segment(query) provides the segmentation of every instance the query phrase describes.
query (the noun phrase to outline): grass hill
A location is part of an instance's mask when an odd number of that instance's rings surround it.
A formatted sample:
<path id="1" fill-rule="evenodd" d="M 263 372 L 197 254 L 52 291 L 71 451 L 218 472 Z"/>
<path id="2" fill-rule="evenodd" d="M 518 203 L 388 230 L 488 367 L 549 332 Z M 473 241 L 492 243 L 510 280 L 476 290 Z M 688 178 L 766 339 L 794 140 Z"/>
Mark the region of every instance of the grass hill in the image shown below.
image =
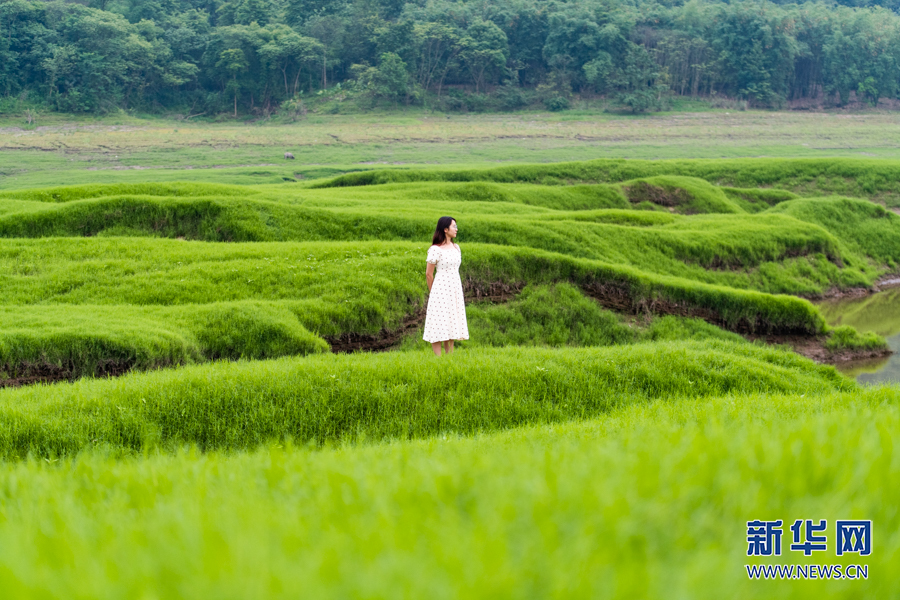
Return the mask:
<path id="1" fill-rule="evenodd" d="M 832 166 L 699 162 L 682 164 L 605 162 L 477 171 L 390 171 L 308 185 L 235 186 L 174 183 L 78 186 L 0 192 L 0 380 L 9 385 L 56 381 L 0 391 L 0 588 L 9 596 L 52 598 L 185 597 L 721 597 L 852 598 L 897 596 L 898 519 L 894 504 L 900 479 L 893 441 L 900 435 L 900 395 L 895 388 L 862 388 L 830 367 L 746 336 L 798 339 L 835 351 L 884 352 L 884 339 L 846 326 L 830 329 L 810 298 L 872 285 L 900 262 L 900 217 L 873 201 L 892 202 L 888 180 L 873 179 L 873 195 L 860 194 L 866 175 L 852 176 L 853 161 Z M 755 518 L 796 518 L 871 518 L 876 529 L 874 553 L 808 560 L 869 568 L 865 581 L 749 581 L 744 565 L 793 566 L 805 559 L 746 557 L 745 523 Z M 471 340 L 439 360 L 421 340 L 425 256 L 435 220 L 446 213 L 458 219 Z"/>
<path id="2" fill-rule="evenodd" d="M 372 171 L 302 186 L 238 186 L 192 183 L 91 185 L 2 192 L 0 200 L 0 300 L 6 319 L 0 334 L 0 367 L 10 380 L 112 373 L 225 358 L 261 358 L 326 351 L 329 345 L 354 348 L 352 341 L 384 339 L 371 348 L 399 342 L 420 316 L 425 299 L 421 264 L 437 216 L 450 213 L 458 220 L 464 252 L 463 277 L 471 299 L 501 297 L 507 301 L 527 287 L 571 320 L 585 314 L 544 286 L 566 285 L 583 300 L 616 313 L 593 319 L 595 331 L 549 333 L 544 316 L 520 304 L 484 311 L 482 339 L 507 340 L 513 321 L 523 330 L 544 331 L 537 343 L 565 337 L 573 345 L 634 342 L 647 332 L 622 337 L 611 332 L 621 327 L 654 328 L 650 315 L 700 318 L 718 327 L 745 333 L 824 335 L 827 328 L 813 306 L 792 296 L 819 297 L 831 290 L 871 286 L 880 275 L 896 269 L 900 250 L 900 217 L 869 201 L 842 197 L 804 197 L 786 189 L 722 187 L 752 182 L 777 183 L 796 188 L 803 172 L 823 189 L 832 185 L 817 161 L 795 162 L 791 168 L 761 161 L 594 161 L 586 163 L 462 171 Z M 830 167 L 833 175 L 861 166 L 846 160 Z M 876 341 L 845 335 L 841 338 L 872 348 Z M 635 315 L 649 315 L 639 323 L 626 324 Z M 695 332 L 693 325 L 674 330 Z"/>

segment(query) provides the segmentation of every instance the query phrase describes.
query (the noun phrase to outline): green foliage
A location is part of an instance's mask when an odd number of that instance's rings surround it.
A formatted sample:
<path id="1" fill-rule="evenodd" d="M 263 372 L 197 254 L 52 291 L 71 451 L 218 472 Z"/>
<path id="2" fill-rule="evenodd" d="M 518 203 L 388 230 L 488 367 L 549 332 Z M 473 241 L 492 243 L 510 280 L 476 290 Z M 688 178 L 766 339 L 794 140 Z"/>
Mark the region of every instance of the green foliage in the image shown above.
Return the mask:
<path id="1" fill-rule="evenodd" d="M 804 196 L 842 195 L 883 201 L 890 206 L 900 206 L 900 191 L 895 184 L 900 178 L 900 162 L 881 160 L 853 159 L 744 159 L 718 160 L 666 160 L 658 161 L 607 159 L 564 163 L 523 165 L 470 169 L 390 169 L 352 173 L 314 183 L 312 187 L 341 187 L 393 183 L 440 182 L 540 183 L 548 179 L 568 183 L 617 183 L 635 179 L 664 175 L 696 178 L 733 188 L 774 187 L 778 190 L 759 192 L 774 202 L 782 194 L 792 193 Z"/>
<path id="2" fill-rule="evenodd" d="M 198 110 L 198 114 L 245 113 L 269 117 L 279 105 L 306 94 L 319 111 L 344 111 L 342 101 L 366 109 L 374 98 L 460 111 L 513 110 L 544 102 L 548 110 L 563 110 L 575 94 L 585 101 L 600 93 L 610 105 L 636 112 L 662 108 L 670 90 L 682 96 L 726 98 L 769 108 L 797 98 L 826 106 L 855 102 L 875 105 L 898 94 L 900 19 L 896 13 L 853 0 L 854 9 L 817 3 L 798 6 L 779 3 L 660 3 L 646 1 L 611 7 L 599 2 L 545 4 L 538 1 L 466 3 L 438 0 L 425 4 L 378 0 L 363 7 L 348 0 L 287 0 L 281 4 L 255 0 L 232 0 L 206 5 L 145 0 L 91 0 L 88 6 L 58 1 L 12 0 L 0 3 L 0 96 L 10 99 L 25 95 L 54 111 L 107 113 L 119 110 Z M 349 81 L 357 81 L 357 92 L 346 93 Z M 327 97 L 329 90 L 340 90 L 340 100 Z M 368 97 L 370 102 L 356 103 L 354 95 Z"/>
<path id="3" fill-rule="evenodd" d="M 10 459 L 32 455 L 52 457 L 75 454 L 96 444 L 127 452 L 139 452 L 155 445 L 169 450 L 188 443 L 203 450 L 250 449 L 268 441 L 288 439 L 319 444 L 340 441 L 420 438 L 451 432 L 465 435 L 535 423 L 552 423 L 601 415 L 617 407 L 663 398 L 712 396 L 734 393 L 819 393 L 856 387 L 830 367 L 820 366 L 791 353 L 747 344 L 711 341 L 641 344 L 627 347 L 553 350 L 532 348 L 467 349 L 443 361 L 419 352 L 395 352 L 361 357 L 330 355 L 252 363 L 223 363 L 126 376 L 115 381 L 85 380 L 75 383 L 0 392 L 0 456 Z"/>
<path id="4" fill-rule="evenodd" d="M 375 100 L 382 99 L 395 103 L 403 101 L 408 103 L 413 90 L 406 64 L 398 54 L 391 52 L 381 54 L 378 67 L 366 67 L 362 65 L 356 65 L 355 74 L 357 88 Z"/>
<path id="5" fill-rule="evenodd" d="M 520 597 L 533 596 L 590 598 L 715 596 L 722 590 L 737 597 L 782 595 L 805 600 L 834 600 L 850 596 L 864 585 L 879 597 L 896 597 L 899 584 L 888 574 L 897 570 L 897 536 L 877 537 L 867 564 L 869 581 L 817 582 L 747 580 L 740 527 L 749 514 L 819 514 L 830 522 L 844 514 L 865 516 L 889 533 L 900 527 L 894 506 L 900 474 L 888 451 L 900 430 L 897 391 L 878 389 L 846 394 L 736 395 L 682 402 L 666 400 L 626 407 L 594 420 L 532 427 L 469 439 L 450 434 L 421 441 L 314 450 L 276 444 L 248 453 L 199 454 L 191 451 L 118 460 L 102 449 L 51 463 L 36 459 L 0 465 L 5 488 L 0 544 L 5 590 L 18 597 L 189 596 L 229 596 L 237 589 L 269 598 L 424 597 Z M 860 562 L 854 555 L 828 559 L 843 565 Z M 36 541 L 22 549 L 21 539 Z"/>
<path id="6" fill-rule="evenodd" d="M 667 84 L 662 83 L 658 66 L 649 53 L 644 47 L 636 44 L 629 44 L 622 65 L 612 77 L 612 85 L 616 92 L 613 99 L 616 103 L 629 109 L 634 113 L 647 111 L 654 108 L 658 109 L 662 108 L 662 97 L 668 90 Z"/>
<path id="7" fill-rule="evenodd" d="M 616 315 L 599 307 L 597 303 L 569 283 L 552 286 L 526 287 L 516 299 L 505 304 L 491 305 L 474 304 L 466 308 L 472 345 L 507 346 L 511 345 L 520 346 L 540 345 L 553 346 L 600 346 L 629 343 L 635 339 L 635 332 L 620 321 Z"/>
<path id="8" fill-rule="evenodd" d="M 833 351 L 866 349 L 867 350 L 887 350 L 887 345 L 884 339 L 875 333 L 870 332 L 864 333 L 860 333 L 851 326 L 838 326 L 831 330 L 826 345 L 828 349 Z"/>
<path id="9" fill-rule="evenodd" d="M 720 327 L 743 332 L 816 334 L 826 330 L 821 316 L 808 302 L 771 293 L 819 295 L 831 288 L 870 286 L 900 255 L 900 232 L 894 215 L 869 202 L 844 199 L 797 199 L 788 192 L 719 188 L 698 177 L 659 175 L 617 182 L 570 185 L 505 184 L 487 181 L 404 183 L 356 187 L 247 187 L 193 184 L 94 185 L 13 192 L 0 202 L 0 235 L 21 238 L 0 243 L 0 303 L 10 307 L 3 367 L 9 376 L 37 375 L 45 367 L 72 377 L 122 368 L 144 368 L 219 358 L 268 357 L 315 352 L 326 348 L 319 336 L 371 335 L 393 330 L 425 301 L 421 261 L 435 214 L 454 214 L 459 221 L 464 248 L 463 278 L 471 293 L 500 284 L 535 287 L 507 306 L 471 308 L 475 343 L 567 345 L 622 343 L 638 336 L 582 293 L 632 313 L 664 312 L 701 317 Z M 72 312 L 71 330 L 40 320 L 62 304 L 86 307 Z M 112 324 L 92 331 L 88 324 L 94 309 Z M 772 210 L 748 215 L 741 206 L 777 202 Z M 646 204 L 664 212 L 628 210 Z M 686 331 L 675 339 L 696 337 Z"/>
<path id="10" fill-rule="evenodd" d="M 6 378 L 18 379 L 44 376 L 71 378 L 117 373 L 132 369 L 143 370 L 220 359 L 260 359 L 289 355 L 303 355 L 330 350 L 328 344 L 304 328 L 289 307 L 263 302 L 230 302 L 166 307 L 108 306 L 64 306 L 54 305 L 34 307 L 2 306 L 3 329 L 0 333 L 0 369 Z"/>
<path id="11" fill-rule="evenodd" d="M 544 101 L 544 104 L 549 111 L 558 112 L 570 109 L 570 103 L 568 99 L 563 96 L 554 96 L 556 97 L 549 98 Z"/>
<path id="12" fill-rule="evenodd" d="M 640 339 L 650 341 L 699 340 L 723 340 L 735 343 L 741 343 L 745 341 L 740 335 L 723 330 L 700 319 L 667 316 L 653 319 L 649 326 L 641 333 Z"/>

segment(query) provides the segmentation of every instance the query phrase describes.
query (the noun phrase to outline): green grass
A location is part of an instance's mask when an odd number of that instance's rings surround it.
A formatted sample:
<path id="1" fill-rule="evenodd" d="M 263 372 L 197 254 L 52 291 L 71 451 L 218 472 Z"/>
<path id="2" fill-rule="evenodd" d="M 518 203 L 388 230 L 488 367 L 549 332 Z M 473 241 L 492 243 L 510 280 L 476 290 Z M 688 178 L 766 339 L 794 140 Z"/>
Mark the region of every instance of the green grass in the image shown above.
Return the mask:
<path id="1" fill-rule="evenodd" d="M 513 300 L 502 303 L 474 303 L 467 306 L 467 317 L 470 341 L 457 343 L 462 347 L 483 346 L 573 346 L 577 347 L 618 345 L 646 341 L 698 340 L 717 339 L 740 343 L 745 342 L 744 338 L 698 319 L 668 316 L 649 319 L 649 323 L 633 317 L 627 319 L 601 307 L 571 284 L 561 283 L 556 285 L 528 286 Z M 403 340 L 402 349 L 409 349 L 426 345 L 417 332 Z"/>
<path id="2" fill-rule="evenodd" d="M 464 240 L 496 244 L 524 246 L 634 266 L 642 270 L 761 291 L 816 295 L 831 287 L 867 286 L 893 261 L 900 243 L 900 221 L 888 212 L 865 214 L 866 208 L 850 201 L 832 211 L 827 222 L 807 210 L 781 210 L 781 214 L 747 215 L 719 189 L 700 180 L 685 178 L 662 178 L 671 191 L 689 198 L 680 210 L 738 211 L 732 215 L 700 215 L 684 218 L 664 213 L 618 210 L 631 205 L 617 186 L 592 185 L 557 188 L 530 185 L 470 184 L 424 184 L 376 186 L 357 190 L 333 190 L 284 192 L 272 187 L 244 188 L 187 184 L 178 194 L 169 194 L 169 186 L 118 186 L 40 190 L 8 194 L 13 208 L 0 217 L 0 235 L 15 237 L 82 236 L 123 236 L 180 237 L 210 241 L 328 241 L 374 239 L 428 240 L 435 214 L 453 214 L 460 221 Z M 851 219 L 869 228 L 878 227 L 880 246 L 858 245 L 859 237 L 840 223 Z M 22 200 L 36 201 L 24 210 Z M 635 181 L 622 186 L 634 190 Z M 826 203 L 810 199 L 813 206 Z"/>
<path id="3" fill-rule="evenodd" d="M 262 362 L 222 363 L 124 376 L 114 380 L 92 380 L 0 392 L 0 457 L 13 460 L 30 454 L 47 457 L 70 455 L 99 444 L 118 452 L 139 452 L 155 447 L 167 450 L 189 443 L 203 450 L 250 449 L 268 441 L 291 439 L 318 444 L 341 441 L 420 438 L 452 431 L 464 435 L 534 423 L 550 423 L 597 416 L 617 407 L 659 398 L 714 396 L 732 393 L 816 393 L 855 388 L 855 384 L 839 375 L 833 367 L 819 366 L 790 352 L 722 340 L 699 342 L 660 342 L 612 348 L 554 349 L 466 349 L 442 361 L 424 352 L 398 352 L 361 356 L 324 355 Z"/>
<path id="4" fill-rule="evenodd" d="M 895 441 L 900 432 L 897 390 L 878 389 L 847 393 L 742 394 L 678 401 L 674 397 L 625 406 L 595 420 L 520 428 L 509 432 L 464 438 L 450 434 L 419 441 L 313 451 L 279 444 L 245 454 L 183 452 L 118 460 L 101 451 L 49 463 L 40 459 L 0 465 L 0 584 L 11 597 L 28 598 L 214 597 L 219 598 L 373 597 L 424 598 L 789 598 L 793 599 L 888 598 L 897 596 L 900 544 L 894 532 L 900 527 L 894 500 L 900 493 Z M 790 543 L 789 525 L 797 518 L 827 519 L 829 551 L 807 558 L 786 548 L 781 558 L 746 557 L 746 522 L 756 518 L 785 520 L 785 545 Z M 744 564 L 868 564 L 868 581 L 748 581 Z M 834 557 L 835 519 L 873 519 L 873 555 Z"/>
<path id="5" fill-rule="evenodd" d="M 72 304 L 175 305 L 245 300 L 290 301 L 303 305 L 303 325 L 326 336 L 351 331 L 371 333 L 396 324 L 424 295 L 422 262 L 427 245 L 402 242 L 211 244 L 170 240 L 108 239 L 83 239 L 8 240 L 0 244 L 5 272 L 0 271 L 0 303 L 13 305 Z M 803 300 L 642 272 L 633 268 L 522 247 L 469 244 L 464 247 L 464 280 L 473 286 L 494 282 L 539 284 L 567 281 L 579 286 L 619 290 L 636 309 L 651 302 L 664 300 L 713 311 L 722 323 L 754 329 L 770 327 L 818 332 L 823 323 L 812 305 Z"/>
<path id="6" fill-rule="evenodd" d="M 20 114 L 1 118 L 0 154 L 0 189 L 52 186 L 97 182 L 196 181 L 249 184 L 272 183 L 389 166 L 429 167 L 434 165 L 483 166 L 491 164 L 574 161 L 589 159 L 713 159 L 759 157 L 786 158 L 856 158 L 899 159 L 894 112 L 845 113 L 712 110 L 694 104 L 685 111 L 634 116 L 582 111 L 501 115 L 444 115 L 415 109 L 398 112 L 345 115 L 313 115 L 296 123 L 238 120 L 221 123 L 187 121 L 177 118 L 140 118 L 122 113 L 102 118 L 52 114 L 40 115 L 35 127 L 26 127 Z M 298 160 L 284 161 L 283 151 L 292 151 Z M 838 190 L 829 193 L 857 195 Z"/>
<path id="7" fill-rule="evenodd" d="M 900 178 L 900 161 L 864 159 L 787 159 L 745 158 L 725 160 L 676 160 L 658 161 L 602 159 L 580 162 L 520 165 L 460 170 L 447 167 L 440 169 L 391 169 L 353 173 L 314 183 L 313 187 L 359 186 L 390 183 L 436 181 L 460 182 L 481 181 L 504 183 L 535 183 L 557 185 L 576 183 L 613 183 L 657 176 L 673 176 L 699 178 L 714 184 L 740 188 L 759 188 L 772 187 L 806 196 L 842 195 L 875 199 L 892 206 L 900 206 L 900 189 L 896 183 Z M 732 199 L 740 194 L 732 191 Z"/>
<path id="8" fill-rule="evenodd" d="M 836 327 L 830 331 L 829 339 L 826 343 L 826 347 L 832 351 L 865 349 L 868 350 L 887 350 L 888 346 L 884 338 L 875 333 L 871 332 L 860 333 L 855 328 L 845 325 Z"/>
<path id="9" fill-rule="evenodd" d="M 850 248 L 879 263 L 887 265 L 891 269 L 897 269 L 900 255 L 900 239 L 896 235 L 898 220 L 897 216 L 882 207 L 863 200 L 838 197 L 793 200 L 779 204 L 769 212 L 777 214 L 787 214 L 805 222 L 819 224 L 831 232 Z"/>
<path id="10" fill-rule="evenodd" d="M 452 214 L 459 220 L 464 248 L 463 277 L 471 293 L 497 285 L 571 284 L 628 312 L 668 312 L 702 318 L 730 330 L 811 334 L 824 332 L 824 321 L 808 303 L 773 294 L 817 296 L 835 288 L 868 287 L 900 257 L 900 219 L 871 202 L 842 198 L 797 198 L 792 194 L 717 187 L 699 178 L 658 176 L 619 183 L 560 186 L 487 182 L 432 182 L 315 189 L 268 186 L 247 187 L 193 183 L 75 186 L 6 192 L 0 200 L 0 235 L 15 238 L 0 241 L 0 304 L 12 307 L 0 339 L 5 373 L 16 376 L 48 369 L 75 376 L 104 373 L 120 365 L 147 368 L 219 358 L 259 358 L 321 351 L 324 337 L 392 330 L 425 302 L 421 260 L 436 214 Z M 542 344 L 567 336 L 571 345 L 591 345 L 611 334 L 599 321 L 575 334 L 563 324 L 541 324 L 539 317 L 513 337 Z M 220 328 L 227 340 L 220 345 L 205 334 L 208 309 L 199 304 L 258 302 L 258 318 L 246 307 L 236 325 Z M 486 344 L 508 344 L 514 328 L 500 308 L 478 333 Z M 74 304 L 100 308 L 72 309 L 65 325 L 54 307 Z M 241 329 L 257 332 L 253 340 L 239 340 Z M 95 311 L 104 323 L 94 328 Z"/>
<path id="11" fill-rule="evenodd" d="M 290 309 L 272 303 L 246 302 L 164 307 L 110 306 L 67 306 L 51 305 L 38 308 L 11 306 L 0 307 L 3 328 L 0 334 L 0 374 L 5 378 L 37 377 L 43 375 L 72 378 L 136 369 L 143 370 L 220 359 L 260 359 L 289 355 L 303 355 L 330 350 L 326 342 L 304 328 Z"/>

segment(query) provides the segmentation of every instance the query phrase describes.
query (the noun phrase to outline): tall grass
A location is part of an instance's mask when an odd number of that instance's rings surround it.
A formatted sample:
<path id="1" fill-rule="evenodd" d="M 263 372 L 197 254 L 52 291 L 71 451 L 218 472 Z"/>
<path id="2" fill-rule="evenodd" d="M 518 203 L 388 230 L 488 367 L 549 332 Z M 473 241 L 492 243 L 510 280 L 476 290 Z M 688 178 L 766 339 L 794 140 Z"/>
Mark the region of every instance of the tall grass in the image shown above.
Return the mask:
<path id="1" fill-rule="evenodd" d="M 896 216 L 868 202 L 848 199 L 798 199 L 786 192 L 720 188 L 696 177 L 661 175 L 608 184 L 557 186 L 487 182 L 433 182 L 341 188 L 297 189 L 190 184 L 95 185 L 20 191 L 0 203 L 0 235 L 43 238 L 0 241 L 0 304 L 48 306 L 10 310 L 0 338 L 1 368 L 11 377 L 51 370 L 73 376 L 106 373 L 112 368 L 147 368 L 214 358 L 263 357 L 319 351 L 325 343 L 314 336 L 370 335 L 395 328 L 425 302 L 421 262 L 427 240 L 437 213 L 455 214 L 466 246 L 463 275 L 473 293 L 497 285 L 519 288 L 527 284 L 571 284 L 628 313 L 666 312 L 702 318 L 731 330 L 807 334 L 824 333 L 824 323 L 812 306 L 796 300 L 753 292 L 818 296 L 832 288 L 865 287 L 897 262 L 900 251 L 900 224 Z M 598 324 L 573 337 L 557 323 L 532 340 L 602 338 L 613 330 Z M 92 327 L 90 309 L 72 310 L 68 325 L 49 307 L 60 304 L 100 305 L 101 325 Z M 231 326 L 204 326 L 210 310 L 240 311 Z M 258 308 L 186 308 L 188 304 L 259 301 Z M 147 239 L 147 236 L 215 241 L 244 240 L 255 244 L 224 244 Z M 487 333 L 487 343 L 508 344 L 510 335 Z M 166 315 L 148 307 L 181 306 Z M 258 243 L 270 240 L 303 240 L 316 243 Z M 59 236 L 105 236 L 82 241 Z M 759 205 L 776 207 L 757 215 Z M 629 210 L 650 204 L 654 211 Z"/>
<path id="2" fill-rule="evenodd" d="M 0 332 L 0 376 L 13 379 L 32 377 L 72 378 L 135 369 L 147 369 L 219 359 L 260 359 L 290 355 L 302 355 L 330 350 L 327 343 L 304 328 L 290 309 L 273 303 L 235 302 L 165 307 L 106 306 L 82 306 L 0 307 L 3 328 Z"/>
<path id="3" fill-rule="evenodd" d="M 900 238 L 896 235 L 900 226 L 900 217 L 880 206 L 862 200 L 838 197 L 816 199 L 800 199 L 782 203 L 773 208 L 770 212 L 789 215 L 806 222 L 819 224 L 833 234 L 851 249 L 875 262 L 887 265 L 891 269 L 897 269 L 900 262 Z"/>
<path id="4" fill-rule="evenodd" d="M 900 205 L 900 189 L 895 182 L 900 181 L 900 161 L 840 158 L 810 159 L 742 158 L 718 160 L 663 160 L 659 161 L 608 159 L 565 163 L 521 165 L 474 169 L 391 169 L 345 174 L 332 179 L 313 183 L 313 187 L 357 186 L 390 183 L 434 181 L 489 181 L 501 183 L 524 182 L 542 184 L 591 183 L 612 183 L 662 175 L 695 177 L 719 185 L 742 188 L 774 187 L 804 195 L 817 196 L 835 194 L 859 197 L 874 197 L 893 205 Z"/>
<path id="5" fill-rule="evenodd" d="M 169 598 L 346 598 L 350 597 L 443 598 L 777 598 L 824 599 L 897 597 L 900 548 L 895 500 L 900 494 L 900 470 L 893 441 L 900 435 L 900 396 L 896 390 L 877 389 L 843 394 L 746 394 L 680 401 L 669 399 L 623 407 L 593 421 L 537 426 L 463 440 L 451 434 L 420 441 L 315 451 L 275 445 L 247 454 L 199 454 L 193 451 L 116 461 L 101 451 L 55 462 L 38 459 L 0 465 L 0 584 L 9 597 L 78 598 L 164 597 Z M 818 581 L 749 581 L 744 566 L 748 564 L 868 564 L 868 580 Z M 746 521 L 757 518 L 785 520 L 782 557 L 747 558 Z M 873 519 L 872 556 L 834 555 L 834 520 L 846 518 Z M 804 518 L 827 519 L 828 550 L 809 557 L 789 550 L 789 523 Z"/>
<path id="6" fill-rule="evenodd" d="M 550 286 L 527 286 L 515 299 L 505 303 L 476 303 L 467 307 L 467 317 L 470 340 L 462 343 L 463 347 L 484 345 L 491 346 L 600 346 L 625 344 L 648 340 L 721 339 L 739 343 L 744 342 L 744 338 L 697 319 L 668 316 L 651 319 L 646 323 L 634 318 L 628 319 L 602 308 L 573 285 L 562 283 Z M 412 338 L 404 341 L 404 348 L 411 348 L 424 343 L 417 332 Z"/>
<path id="7" fill-rule="evenodd" d="M 29 454 L 47 457 L 66 456 L 97 445 L 127 452 L 192 444 L 203 450 L 252 448 L 270 440 L 288 439 L 317 443 L 370 439 L 417 438 L 448 432 L 468 434 L 535 423 L 559 422 L 607 413 L 611 408 L 658 398 L 713 396 L 731 393 L 823 392 L 856 387 L 833 369 L 780 350 L 723 341 L 661 342 L 622 347 L 554 350 L 521 348 L 465 350 L 443 360 L 416 351 L 357 356 L 326 355 L 264 362 L 226 363 L 131 375 L 112 380 L 92 380 L 0 392 L 0 458 L 23 458 Z"/>
<path id="8" fill-rule="evenodd" d="M 826 221 L 809 210 L 779 209 L 780 214 L 748 215 L 722 190 L 701 180 L 684 177 L 664 177 L 624 182 L 620 187 L 598 185 L 563 188 L 485 183 L 444 184 L 435 183 L 318 190 L 290 193 L 259 186 L 243 197 L 234 197 L 231 187 L 188 184 L 183 195 L 120 195 L 122 186 L 71 188 L 22 193 L 22 197 L 92 197 L 60 203 L 36 202 L 24 209 L 21 199 L 0 201 L 0 207 L 12 203 L 0 218 L 0 235 L 10 237 L 110 236 L 164 237 L 211 241 L 299 241 L 428 240 L 436 214 L 456 215 L 465 241 L 529 247 L 633 266 L 646 271 L 771 292 L 818 294 L 830 287 L 870 286 L 876 276 L 895 263 L 895 246 L 900 246 L 900 222 L 891 215 L 861 213 L 851 204 L 808 200 L 809 206 L 830 205 L 817 210 L 833 214 Z M 840 224 L 844 221 L 879 228 L 880 247 L 855 242 L 860 237 Z M 721 212 L 732 215 L 699 215 L 684 219 L 664 212 L 626 211 L 624 207 L 641 208 L 645 203 L 658 208 L 697 213 Z M 153 185 L 145 185 L 136 191 L 153 192 Z M 220 187 L 229 194 L 216 195 Z"/>
<path id="9" fill-rule="evenodd" d="M 424 297 L 423 270 L 425 244 L 392 242 L 249 244 L 220 245 L 161 240 L 143 241 L 121 238 L 102 240 L 11 240 L 0 243 L 0 304 L 104 304 L 167 305 L 246 300 L 297 302 L 297 315 L 307 330 L 333 336 L 347 331 L 373 333 L 395 326 Z M 534 284 L 570 282 L 581 287 L 614 290 L 634 310 L 652 310 L 653 303 L 666 302 L 708 311 L 716 323 L 753 330 L 778 329 L 817 332 L 824 326 L 814 307 L 803 300 L 644 272 L 638 269 L 528 248 L 470 244 L 465 245 L 463 278 L 472 286 L 494 282 Z"/>

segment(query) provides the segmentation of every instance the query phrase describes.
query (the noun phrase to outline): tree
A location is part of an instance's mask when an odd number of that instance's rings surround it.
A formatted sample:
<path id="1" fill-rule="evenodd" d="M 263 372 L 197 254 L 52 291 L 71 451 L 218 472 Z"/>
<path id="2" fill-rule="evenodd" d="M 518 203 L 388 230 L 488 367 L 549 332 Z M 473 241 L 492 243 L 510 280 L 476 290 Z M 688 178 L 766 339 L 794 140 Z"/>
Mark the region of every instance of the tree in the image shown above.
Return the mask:
<path id="1" fill-rule="evenodd" d="M 437 86 L 437 95 L 440 99 L 443 83 L 457 56 L 461 50 L 459 33 L 455 28 L 445 24 L 429 22 L 416 25 L 415 34 L 418 43 L 417 62 L 415 70 L 417 83 L 425 90 L 430 89 L 435 82 Z"/>
<path id="2" fill-rule="evenodd" d="M 466 30 L 465 35 L 460 41 L 460 47 L 459 58 L 465 66 L 475 84 L 476 93 L 484 89 L 487 80 L 495 81 L 504 72 L 508 57 L 508 52 L 506 36 L 501 29 L 491 22 L 476 18 Z"/>
<path id="3" fill-rule="evenodd" d="M 270 67 L 278 70 L 282 76 L 285 96 L 292 96 L 298 92 L 299 83 L 301 72 L 306 68 L 312 68 L 324 51 L 320 42 L 312 38 L 302 36 L 292 29 L 283 25 L 278 25 L 271 29 L 271 39 L 260 48 L 260 54 Z"/>
<path id="4" fill-rule="evenodd" d="M 629 107 L 633 112 L 642 112 L 659 105 L 660 95 L 666 91 L 667 87 L 659 81 L 660 74 L 658 66 L 644 47 L 637 44 L 631 44 L 626 53 L 623 64 L 616 70 L 612 78 L 612 84 L 616 92 L 615 100 L 618 104 Z"/>
<path id="5" fill-rule="evenodd" d="M 398 103 L 402 100 L 408 103 L 411 91 L 411 78 L 406 64 L 399 55 L 392 53 L 383 53 L 380 57 L 378 67 L 368 67 L 364 65 L 355 65 L 353 69 L 356 79 L 357 87 L 374 100 L 379 98 Z"/>
<path id="6" fill-rule="evenodd" d="M 330 15 L 328 16 L 316 16 L 312 18 L 307 22 L 306 29 L 309 35 L 319 41 L 321 45 L 322 83 L 322 90 L 327 89 L 327 71 L 329 55 L 337 53 L 344 36 L 345 29 L 343 21 L 337 16 Z"/>
<path id="7" fill-rule="evenodd" d="M 246 71 L 249 66 L 245 55 L 242 49 L 238 48 L 232 48 L 221 51 L 219 61 L 215 65 L 231 75 L 231 80 L 226 83 L 226 91 L 230 91 L 234 96 L 234 116 L 237 117 L 237 96 L 241 87 L 237 80 L 237 74 Z"/>
<path id="8" fill-rule="evenodd" d="M 784 15 L 771 16 L 763 5 L 750 5 L 736 4 L 719 8 L 713 40 L 713 48 L 718 52 L 720 87 L 727 93 L 748 98 L 758 104 L 769 106 L 786 97 L 794 61 L 800 50 L 795 38 L 788 34 L 789 19 Z"/>

